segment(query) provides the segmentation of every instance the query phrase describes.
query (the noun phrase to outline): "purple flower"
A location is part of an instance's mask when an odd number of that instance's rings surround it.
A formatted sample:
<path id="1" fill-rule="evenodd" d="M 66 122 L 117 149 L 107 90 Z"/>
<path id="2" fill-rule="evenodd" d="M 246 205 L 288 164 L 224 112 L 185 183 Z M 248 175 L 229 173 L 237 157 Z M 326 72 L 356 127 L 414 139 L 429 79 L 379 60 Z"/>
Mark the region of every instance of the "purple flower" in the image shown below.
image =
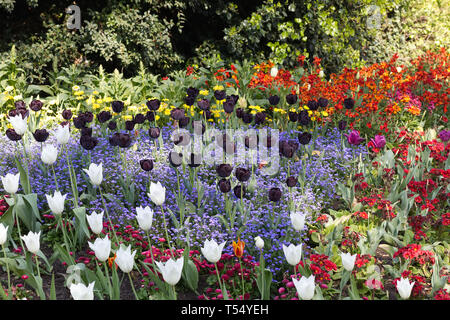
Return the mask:
<path id="1" fill-rule="evenodd" d="M 384 136 L 382 135 L 376 135 L 375 137 L 371 139 L 372 144 L 373 142 L 374 147 L 378 149 L 382 149 L 386 144 L 386 140 Z"/>
<path id="2" fill-rule="evenodd" d="M 345 134 L 343 135 L 347 137 L 347 140 L 350 145 L 359 145 L 360 143 L 364 141 L 364 139 L 362 138 L 357 130 L 353 130 L 349 133 L 351 134 Z"/>
<path id="3" fill-rule="evenodd" d="M 439 138 L 444 142 L 449 141 L 450 139 L 450 130 L 446 131 L 448 130 L 442 130 L 439 134 Z"/>

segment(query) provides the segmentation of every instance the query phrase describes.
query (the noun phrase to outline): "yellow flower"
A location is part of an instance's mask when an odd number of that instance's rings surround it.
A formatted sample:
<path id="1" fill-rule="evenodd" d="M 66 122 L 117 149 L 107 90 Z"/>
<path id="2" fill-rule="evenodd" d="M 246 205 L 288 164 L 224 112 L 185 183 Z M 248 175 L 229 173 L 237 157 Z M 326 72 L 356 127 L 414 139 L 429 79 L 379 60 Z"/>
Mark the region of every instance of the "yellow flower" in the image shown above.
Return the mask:
<path id="1" fill-rule="evenodd" d="M 124 115 L 123 114 L 122 119 L 126 121 L 128 120 L 132 120 L 133 119 L 131 115 Z"/>
<path id="2" fill-rule="evenodd" d="M 305 105 L 302 107 L 306 110 L 309 110 L 309 108 Z"/>
<path id="3" fill-rule="evenodd" d="M 129 105 L 128 110 L 133 111 L 137 111 L 137 107 L 135 106 L 130 106 Z"/>
<path id="4" fill-rule="evenodd" d="M 96 109 L 100 108 L 100 104 L 93 104 L 93 108 Z"/>
<path id="5" fill-rule="evenodd" d="M 113 101 L 114 100 L 110 97 L 105 97 L 104 100 L 104 102 L 109 103 Z"/>
<path id="6" fill-rule="evenodd" d="M 98 95 L 100 93 L 96 90 L 94 91 L 93 92 L 94 95 Z"/>
<path id="7" fill-rule="evenodd" d="M 209 94 L 209 91 L 207 90 L 201 90 L 200 89 L 199 94 L 205 96 Z"/>
<path id="8" fill-rule="evenodd" d="M 84 93 L 84 91 L 76 91 L 75 90 L 74 95 L 78 96 L 82 96 Z"/>
<path id="9" fill-rule="evenodd" d="M 158 121 L 160 118 L 160 116 L 158 115 L 155 116 L 155 121 Z"/>
<path id="10" fill-rule="evenodd" d="M 212 88 L 215 90 L 224 90 L 224 87 L 221 85 L 217 85 Z"/>
<path id="11" fill-rule="evenodd" d="M 328 112 L 324 111 L 323 110 L 322 114 L 325 118 L 326 117 L 329 115 Z"/>
<path id="12" fill-rule="evenodd" d="M 164 115 L 165 115 L 169 116 L 170 114 L 170 109 L 165 109 L 164 111 Z"/>
<path id="13" fill-rule="evenodd" d="M 76 100 L 81 100 L 84 98 L 82 96 L 78 96 L 77 95 Z"/>
<path id="14" fill-rule="evenodd" d="M 103 100 L 102 99 L 98 99 L 95 101 L 99 104 L 103 103 Z"/>

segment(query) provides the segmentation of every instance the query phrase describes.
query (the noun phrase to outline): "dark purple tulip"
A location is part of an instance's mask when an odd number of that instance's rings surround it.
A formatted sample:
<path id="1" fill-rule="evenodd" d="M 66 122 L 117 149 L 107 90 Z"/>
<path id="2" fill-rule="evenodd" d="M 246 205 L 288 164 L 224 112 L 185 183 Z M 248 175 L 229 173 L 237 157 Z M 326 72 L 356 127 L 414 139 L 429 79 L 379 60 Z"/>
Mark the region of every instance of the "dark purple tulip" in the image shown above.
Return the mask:
<path id="1" fill-rule="evenodd" d="M 308 101 L 307 105 L 310 110 L 314 111 L 318 109 L 319 107 L 319 105 L 317 101 L 315 100 L 312 100 Z"/>
<path id="2" fill-rule="evenodd" d="M 226 101 L 226 102 L 223 103 L 223 106 L 224 110 L 227 114 L 231 114 L 233 112 L 234 108 L 235 105 L 231 102 Z"/>
<path id="3" fill-rule="evenodd" d="M 154 139 L 158 138 L 160 134 L 160 128 L 156 127 L 154 127 L 149 129 L 149 136 Z"/>
<path id="4" fill-rule="evenodd" d="M 192 106 L 195 102 L 195 97 L 193 96 L 186 96 L 185 99 L 185 104 L 189 106 Z"/>
<path id="5" fill-rule="evenodd" d="M 14 103 L 16 109 L 27 109 L 26 106 L 25 102 L 23 100 L 19 100 Z"/>
<path id="6" fill-rule="evenodd" d="M 80 117 L 77 117 L 73 118 L 73 121 L 75 128 L 80 129 L 86 126 L 86 120 L 82 117 L 78 116 Z"/>
<path id="7" fill-rule="evenodd" d="M 238 95 L 233 94 L 231 95 L 226 97 L 226 101 L 232 103 L 234 105 L 236 105 L 237 101 L 238 101 L 239 97 Z"/>
<path id="8" fill-rule="evenodd" d="M 128 148 L 131 144 L 132 140 L 129 134 L 124 133 L 120 133 L 119 135 L 118 146 L 122 148 Z"/>
<path id="9" fill-rule="evenodd" d="M 450 130 L 443 130 L 438 134 L 440 135 L 438 135 L 441 140 L 441 141 L 446 142 L 450 140 Z"/>
<path id="10" fill-rule="evenodd" d="M 92 128 L 90 127 L 84 127 L 82 128 L 81 129 L 81 135 L 84 136 L 92 136 Z"/>
<path id="11" fill-rule="evenodd" d="M 347 138 L 348 143 L 351 145 L 358 145 L 365 140 L 362 138 L 357 130 L 353 130 L 348 134 L 344 134 Z"/>
<path id="12" fill-rule="evenodd" d="M 199 89 L 193 87 L 189 87 L 186 92 L 188 96 L 190 96 L 194 98 L 195 99 L 197 97 L 199 93 Z"/>
<path id="13" fill-rule="evenodd" d="M 253 117 L 251 113 L 249 111 L 248 113 L 244 113 L 242 117 L 243 122 L 247 124 L 249 124 L 253 121 Z"/>
<path id="14" fill-rule="evenodd" d="M 182 163 L 182 155 L 183 154 L 172 151 L 169 154 L 168 158 L 169 162 L 173 167 L 177 167 L 181 165 Z"/>
<path id="15" fill-rule="evenodd" d="M 111 146 L 118 146 L 119 144 L 119 135 L 121 134 L 117 132 L 115 133 L 110 137 L 109 138 L 109 142 Z"/>
<path id="16" fill-rule="evenodd" d="M 155 121 L 155 113 L 153 111 L 149 111 L 146 113 L 146 117 L 149 122 L 151 122 Z"/>
<path id="17" fill-rule="evenodd" d="M 124 103 L 121 101 L 116 101 L 118 100 L 114 101 L 113 101 L 111 105 L 112 109 L 115 113 L 119 113 L 123 111 L 124 107 Z"/>
<path id="18" fill-rule="evenodd" d="M 133 130 L 135 126 L 135 122 L 132 120 L 128 120 L 126 121 L 125 122 L 125 128 L 127 131 L 131 131 Z"/>
<path id="19" fill-rule="evenodd" d="M 236 168 L 235 173 L 236 178 L 241 182 L 244 182 L 250 179 L 251 174 L 250 170 L 241 167 L 237 167 L 239 168 Z"/>
<path id="20" fill-rule="evenodd" d="M 147 101 L 146 104 L 149 109 L 149 110 L 154 111 L 158 110 L 160 106 L 161 102 L 157 99 L 154 99 Z"/>
<path id="21" fill-rule="evenodd" d="M 341 120 L 340 122 L 339 120 L 338 126 L 339 130 L 343 131 L 343 129 L 344 131 L 347 125 L 347 122 L 345 120 Z"/>
<path id="22" fill-rule="evenodd" d="M 254 119 L 255 125 L 260 125 L 264 123 L 266 118 L 266 117 L 265 113 L 261 112 L 259 112 L 255 114 L 255 118 Z"/>
<path id="23" fill-rule="evenodd" d="M 89 123 L 93 121 L 94 117 L 93 113 L 88 111 L 86 112 L 85 112 L 79 115 L 81 117 L 87 122 L 85 123 Z"/>
<path id="24" fill-rule="evenodd" d="M 97 116 L 97 118 L 100 123 L 104 123 L 110 120 L 112 117 L 111 113 L 108 111 L 101 111 Z"/>
<path id="25" fill-rule="evenodd" d="M 72 117 L 72 111 L 68 109 L 65 109 L 62 113 L 63 118 L 66 120 L 70 120 Z"/>
<path id="26" fill-rule="evenodd" d="M 109 129 L 113 131 L 114 129 L 115 131 L 117 127 L 117 123 L 116 122 L 112 120 L 113 121 L 109 121 L 107 126 L 108 126 Z"/>
<path id="27" fill-rule="evenodd" d="M 269 200 L 274 202 L 278 202 L 281 199 L 282 193 L 280 189 L 276 187 L 269 189 Z"/>
<path id="28" fill-rule="evenodd" d="M 286 179 L 286 183 L 288 187 L 293 187 L 297 184 L 298 180 L 295 176 L 291 176 Z"/>
<path id="29" fill-rule="evenodd" d="M 371 139 L 372 144 L 373 142 L 374 147 L 378 149 L 382 149 L 386 144 L 386 140 L 384 136 L 382 135 L 376 135 L 375 137 Z"/>
<path id="30" fill-rule="evenodd" d="M 236 115 L 237 117 L 242 119 L 242 118 L 244 114 L 244 110 L 241 108 L 237 108 L 236 111 Z"/>
<path id="31" fill-rule="evenodd" d="M 344 107 L 349 110 L 353 108 L 355 103 L 355 101 L 351 98 L 348 98 L 344 99 Z"/>
<path id="32" fill-rule="evenodd" d="M 86 150 L 91 150 L 95 148 L 96 145 L 97 147 L 98 141 L 96 138 L 86 135 L 83 136 L 81 136 L 80 141 L 81 146 Z"/>
<path id="33" fill-rule="evenodd" d="M 329 102 L 328 99 L 321 97 L 318 99 L 318 103 L 320 107 L 325 108 L 327 107 Z"/>
<path id="34" fill-rule="evenodd" d="M 312 136 L 311 133 L 308 132 L 298 133 L 298 138 L 299 142 L 303 145 L 307 145 L 311 140 Z"/>
<path id="35" fill-rule="evenodd" d="M 299 147 L 299 143 L 297 141 L 293 140 L 288 140 L 289 147 L 290 146 L 295 150 L 293 151 L 297 151 Z"/>
<path id="36" fill-rule="evenodd" d="M 183 110 L 179 108 L 174 108 L 176 109 L 171 110 L 170 114 L 171 114 L 172 119 L 177 120 L 177 121 L 181 119 L 185 116 L 185 114 Z"/>
<path id="37" fill-rule="evenodd" d="M 223 90 L 217 90 L 214 92 L 214 96 L 218 101 L 223 100 L 226 98 L 226 92 Z"/>
<path id="38" fill-rule="evenodd" d="M 188 125 L 190 121 L 190 117 L 187 117 L 186 116 L 182 117 L 179 121 L 179 126 L 180 128 L 184 128 Z"/>
<path id="39" fill-rule="evenodd" d="M 134 119 L 134 122 L 137 124 L 143 124 L 145 122 L 146 118 L 143 114 L 140 113 L 136 115 Z"/>
<path id="40" fill-rule="evenodd" d="M 231 189 L 231 184 L 229 180 L 225 179 L 221 179 L 218 183 L 218 187 L 221 192 L 224 193 L 228 193 Z"/>
<path id="41" fill-rule="evenodd" d="M 301 125 L 305 125 L 305 126 L 311 123 L 311 118 L 309 116 L 308 111 L 305 110 L 301 110 L 299 114 L 299 116 L 298 120 Z"/>
<path id="42" fill-rule="evenodd" d="M 245 196 L 246 191 L 246 187 L 243 185 L 236 185 L 233 190 L 234 193 L 237 198 L 240 198 Z"/>
<path id="43" fill-rule="evenodd" d="M 203 114 L 206 119 L 211 119 L 213 116 L 212 112 L 208 109 L 204 111 Z"/>
<path id="44" fill-rule="evenodd" d="M 233 169 L 231 165 L 227 164 L 221 164 L 216 167 L 216 170 L 219 176 L 223 178 L 229 177 Z"/>
<path id="45" fill-rule="evenodd" d="M 6 136 L 12 141 L 18 141 L 22 139 L 22 136 L 18 134 L 17 134 L 15 130 L 11 128 L 10 128 L 6 130 Z"/>
<path id="46" fill-rule="evenodd" d="M 271 96 L 268 99 L 268 100 L 270 104 L 270 105 L 274 106 L 278 104 L 280 101 L 280 100 L 279 96 L 275 95 Z"/>
<path id="47" fill-rule="evenodd" d="M 292 122 L 297 122 L 298 120 L 298 116 L 299 116 L 297 112 L 294 112 L 290 111 L 288 115 L 289 115 L 289 120 Z"/>
<path id="48" fill-rule="evenodd" d="M 42 109 L 43 103 L 39 100 L 34 100 L 32 101 L 31 101 L 30 105 L 30 109 L 35 112 L 40 111 Z"/>
<path id="49" fill-rule="evenodd" d="M 282 142 L 280 145 L 280 151 L 283 156 L 287 158 L 292 158 L 295 152 L 294 148 L 287 143 L 286 141 L 282 141 Z"/>
<path id="50" fill-rule="evenodd" d="M 200 109 L 204 111 L 208 109 L 209 109 L 210 105 L 209 99 L 208 101 L 207 99 L 203 99 L 199 101 L 198 100 L 197 104 Z"/>
<path id="51" fill-rule="evenodd" d="M 33 134 L 33 136 L 37 142 L 45 142 L 49 136 L 49 132 L 45 129 L 37 129 Z"/>
<path id="52" fill-rule="evenodd" d="M 140 160 L 140 165 L 142 169 L 142 170 L 147 171 L 147 172 L 152 170 L 154 166 L 153 161 L 154 160 L 148 159 L 143 159 L 145 160 Z"/>
<path id="53" fill-rule="evenodd" d="M 288 94 L 286 97 L 286 102 L 290 105 L 292 105 L 296 103 L 298 98 L 296 94 Z"/>
<path id="54" fill-rule="evenodd" d="M 14 117 L 20 114 L 20 113 L 17 109 L 13 109 L 9 111 L 8 114 L 9 117 Z"/>

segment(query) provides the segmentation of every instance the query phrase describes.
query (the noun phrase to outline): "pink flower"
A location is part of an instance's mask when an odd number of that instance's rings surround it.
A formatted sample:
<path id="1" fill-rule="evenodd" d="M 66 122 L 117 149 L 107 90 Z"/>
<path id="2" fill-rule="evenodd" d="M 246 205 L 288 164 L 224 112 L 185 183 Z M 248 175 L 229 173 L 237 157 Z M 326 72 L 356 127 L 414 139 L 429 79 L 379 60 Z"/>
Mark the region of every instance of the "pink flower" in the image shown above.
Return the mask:
<path id="1" fill-rule="evenodd" d="M 379 289 L 383 289 L 383 285 L 381 281 L 374 279 L 369 279 L 365 281 L 365 285 L 370 289 L 379 290 Z"/>

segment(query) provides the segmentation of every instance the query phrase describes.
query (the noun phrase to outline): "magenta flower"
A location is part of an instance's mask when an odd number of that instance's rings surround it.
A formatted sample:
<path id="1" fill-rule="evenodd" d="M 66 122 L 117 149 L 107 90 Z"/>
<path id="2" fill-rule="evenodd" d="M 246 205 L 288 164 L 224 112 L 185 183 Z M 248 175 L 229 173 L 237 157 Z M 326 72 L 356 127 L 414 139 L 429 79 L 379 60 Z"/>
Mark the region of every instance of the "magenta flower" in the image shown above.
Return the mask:
<path id="1" fill-rule="evenodd" d="M 347 138 L 348 143 L 352 145 L 358 145 L 365 140 L 362 138 L 357 130 L 353 130 L 348 134 L 344 134 Z"/>
<path id="2" fill-rule="evenodd" d="M 448 141 L 449 139 L 450 141 L 450 131 L 444 130 L 442 130 L 439 134 L 439 138 L 444 142 Z"/>
<path id="3" fill-rule="evenodd" d="M 382 149 L 386 144 L 386 140 L 384 136 L 382 135 L 377 135 L 370 141 L 372 142 L 374 147 L 378 149 Z"/>

